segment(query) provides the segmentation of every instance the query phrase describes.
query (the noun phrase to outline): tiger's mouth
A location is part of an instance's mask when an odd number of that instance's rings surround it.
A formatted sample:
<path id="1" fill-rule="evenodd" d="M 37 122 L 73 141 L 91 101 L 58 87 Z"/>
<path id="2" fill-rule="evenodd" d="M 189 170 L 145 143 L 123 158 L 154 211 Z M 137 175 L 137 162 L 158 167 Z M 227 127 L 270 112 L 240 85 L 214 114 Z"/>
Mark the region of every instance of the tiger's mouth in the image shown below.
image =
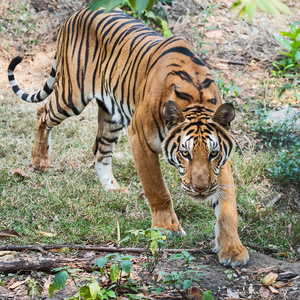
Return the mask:
<path id="1" fill-rule="evenodd" d="M 194 198 L 198 200 L 206 200 L 215 194 L 217 190 L 217 186 L 211 187 L 209 186 L 205 191 L 201 192 L 195 191 L 193 188 L 186 185 L 182 182 L 181 185 L 181 187 L 185 193 Z"/>

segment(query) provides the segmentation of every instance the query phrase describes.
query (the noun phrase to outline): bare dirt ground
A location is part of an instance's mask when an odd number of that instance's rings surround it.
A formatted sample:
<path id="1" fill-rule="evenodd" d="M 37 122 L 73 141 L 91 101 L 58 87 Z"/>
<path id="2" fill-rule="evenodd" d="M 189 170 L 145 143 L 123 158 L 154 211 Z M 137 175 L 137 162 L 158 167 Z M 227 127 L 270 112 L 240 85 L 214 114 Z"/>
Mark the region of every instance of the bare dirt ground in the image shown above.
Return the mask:
<path id="1" fill-rule="evenodd" d="M 242 87 L 242 95 L 255 101 L 255 95 L 264 94 L 268 101 L 274 101 L 280 104 L 279 99 L 273 99 L 274 86 L 267 84 L 270 79 L 267 70 L 270 70 L 272 61 L 276 60 L 280 47 L 273 38 L 272 33 L 287 29 L 290 22 L 297 21 L 300 4 L 297 0 L 285 1 L 295 14 L 280 20 L 263 13 L 257 12 L 251 25 L 247 20 L 236 19 L 229 12 L 230 1 L 218 1 L 218 7 L 215 11 L 216 15 L 210 16 L 209 25 L 214 25 L 215 29 L 208 31 L 205 38 L 212 42 L 206 62 L 210 68 L 221 72 L 223 77 L 229 80 L 235 80 L 236 84 Z M 300 263 L 281 261 L 269 256 L 250 250 L 250 260 L 246 267 L 239 269 L 233 270 L 233 279 L 229 280 L 226 275 L 226 269 L 218 264 L 216 255 L 197 256 L 197 264 L 207 266 L 200 270 L 206 274 L 201 280 L 202 289 L 212 290 L 213 299 L 291 299 L 295 300 L 300 299 Z M 5 97 L 13 97 L 7 78 L 6 72 L 10 59 L 17 55 L 25 56 L 25 61 L 19 66 L 17 78 L 28 92 L 36 90 L 36 86 L 42 86 L 46 79 L 51 66 L 55 51 L 55 41 L 56 31 L 60 24 L 73 12 L 79 9 L 86 1 L 52 0 L 47 2 L 47 11 L 40 2 L 35 1 L 31 11 L 35 18 L 40 20 L 41 24 L 37 31 L 37 41 L 36 45 L 25 44 L 21 33 L 17 36 L 0 33 L 0 101 L 4 101 Z M 193 26 L 200 26 L 200 15 L 190 13 L 196 11 L 198 1 L 187 0 L 175 2 L 169 12 L 170 18 L 170 26 L 173 33 L 185 36 L 192 44 L 196 45 Z M 20 260 L 37 261 L 48 259 L 71 258 L 77 260 L 84 258 L 91 261 L 104 254 L 99 252 L 76 251 L 71 254 L 60 254 L 39 252 L 33 253 L 27 251 L 19 253 L 8 253 L 0 258 L 0 263 Z M 19 287 L 12 289 L 0 285 L 0 299 L 28 299 L 26 279 L 29 273 L 13 276 L 15 282 L 22 282 Z M 44 288 L 41 299 L 50 299 L 47 289 L 54 276 L 40 272 L 30 273 Z M 138 256 L 133 265 L 133 272 L 135 277 L 145 283 L 151 284 L 151 276 L 142 271 L 143 256 Z M 277 294 L 262 285 L 260 281 L 262 274 L 266 275 L 272 271 L 279 275 L 276 285 Z M 69 283 L 64 291 L 56 292 L 53 299 L 65 299 L 74 294 L 75 288 L 73 284 Z M 158 265 L 159 270 L 169 271 L 178 268 L 175 262 L 173 266 L 164 259 Z M 162 299 L 179 299 L 179 295 L 172 294 L 155 297 Z M 4 1 L 0 8 L 4 13 L 11 1 Z M 285 272 L 293 273 L 292 277 L 284 276 Z M 201 295 L 196 293 L 194 299 L 201 299 Z M 209 5 L 210 1 L 200 1 L 204 5 Z M 241 130 L 247 131 L 247 124 Z M 75 262 L 69 262 L 70 268 Z M 239 78 L 238 73 L 242 74 Z"/>

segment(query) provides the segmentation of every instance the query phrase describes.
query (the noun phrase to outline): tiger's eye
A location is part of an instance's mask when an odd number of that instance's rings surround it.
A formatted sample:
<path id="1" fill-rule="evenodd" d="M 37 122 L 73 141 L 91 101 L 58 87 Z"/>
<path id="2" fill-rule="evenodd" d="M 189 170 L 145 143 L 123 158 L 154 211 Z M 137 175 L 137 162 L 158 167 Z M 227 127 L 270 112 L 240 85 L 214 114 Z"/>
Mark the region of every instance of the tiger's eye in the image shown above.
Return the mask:
<path id="1" fill-rule="evenodd" d="M 182 157 L 186 159 L 190 159 L 190 155 L 189 151 L 184 150 L 180 152 Z"/>
<path id="2" fill-rule="evenodd" d="M 215 150 L 213 151 L 211 151 L 209 158 L 211 159 L 215 158 L 219 155 L 219 151 Z"/>

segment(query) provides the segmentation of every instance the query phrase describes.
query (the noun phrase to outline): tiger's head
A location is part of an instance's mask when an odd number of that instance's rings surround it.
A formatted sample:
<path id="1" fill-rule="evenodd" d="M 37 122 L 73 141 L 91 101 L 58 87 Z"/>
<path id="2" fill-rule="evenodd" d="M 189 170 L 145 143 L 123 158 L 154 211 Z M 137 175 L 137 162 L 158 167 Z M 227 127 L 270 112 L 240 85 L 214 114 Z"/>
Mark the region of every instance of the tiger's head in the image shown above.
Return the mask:
<path id="1" fill-rule="evenodd" d="M 214 112 L 202 105 L 197 104 L 193 104 L 182 110 L 176 102 L 169 100 L 164 104 L 163 111 L 163 115 L 169 130 L 168 134 L 163 143 L 162 148 L 164 156 L 169 163 L 177 168 L 181 177 L 182 189 L 188 194 L 201 200 L 206 200 L 215 194 L 218 189 L 218 176 L 221 168 L 227 161 L 234 146 L 234 142 L 228 131 L 231 122 L 235 116 L 233 105 L 228 103 L 223 104 Z"/>

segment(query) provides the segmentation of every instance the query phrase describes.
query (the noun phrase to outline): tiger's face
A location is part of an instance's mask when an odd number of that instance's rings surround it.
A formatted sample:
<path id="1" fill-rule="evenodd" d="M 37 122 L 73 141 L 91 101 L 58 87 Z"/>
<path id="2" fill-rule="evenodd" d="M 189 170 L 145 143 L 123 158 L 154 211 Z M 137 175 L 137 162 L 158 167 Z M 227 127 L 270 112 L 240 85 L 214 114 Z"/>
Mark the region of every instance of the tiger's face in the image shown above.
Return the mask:
<path id="1" fill-rule="evenodd" d="M 215 194 L 218 189 L 218 176 L 221 168 L 227 161 L 234 145 L 233 141 L 226 129 L 229 125 L 234 116 L 233 106 L 229 104 L 222 104 L 216 113 L 200 105 L 194 105 L 181 111 L 178 105 L 176 109 L 180 116 L 178 120 L 174 122 L 163 144 L 163 152 L 167 161 L 178 169 L 182 184 L 182 189 L 190 195 L 200 200 L 204 200 Z M 166 121 L 168 127 L 168 117 L 165 110 Z M 173 110 L 173 116 L 175 115 Z"/>

